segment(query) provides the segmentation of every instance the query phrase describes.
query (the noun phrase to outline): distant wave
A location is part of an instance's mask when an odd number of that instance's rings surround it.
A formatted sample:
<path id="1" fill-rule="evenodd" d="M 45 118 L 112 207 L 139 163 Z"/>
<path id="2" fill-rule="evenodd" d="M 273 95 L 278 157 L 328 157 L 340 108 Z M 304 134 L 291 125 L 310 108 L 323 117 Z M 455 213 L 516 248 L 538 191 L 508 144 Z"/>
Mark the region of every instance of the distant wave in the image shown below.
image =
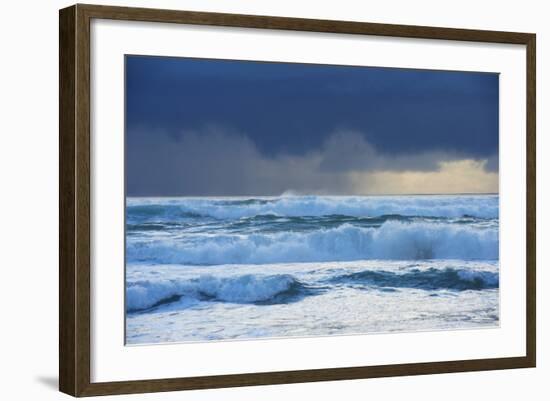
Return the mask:
<path id="1" fill-rule="evenodd" d="M 126 223 L 126 229 L 129 234 L 143 234 L 147 232 L 170 232 L 174 235 L 192 232 L 196 234 L 204 233 L 215 234 L 239 233 L 244 234 L 261 231 L 272 233 L 285 231 L 290 232 L 309 231 L 335 228 L 347 223 L 357 227 L 381 227 L 385 222 L 393 221 L 415 223 L 447 223 L 461 225 L 470 225 L 474 227 L 498 227 L 498 222 L 493 219 L 483 219 L 465 216 L 458 218 L 404 216 L 392 214 L 373 217 L 357 217 L 342 215 L 310 216 L 279 216 L 268 214 L 229 220 L 212 220 L 207 218 L 193 221 L 181 220 L 177 222 L 163 221 L 159 218 L 138 222 L 130 222 Z"/>
<path id="2" fill-rule="evenodd" d="M 186 280 L 161 280 L 155 281 L 145 280 L 126 283 L 126 308 L 129 312 L 143 310 L 177 301 L 184 296 L 204 301 L 205 300 L 236 303 L 253 303 L 264 304 L 287 303 L 293 299 L 312 293 L 313 290 L 306 287 L 291 275 L 283 274 L 267 276 L 245 275 L 234 277 L 216 277 L 209 275 L 204 275 L 197 278 Z"/>
<path id="3" fill-rule="evenodd" d="M 135 219 L 154 217 L 169 220 L 210 216 L 219 219 L 235 219 L 260 215 L 293 216 L 311 216 L 342 215 L 360 217 L 373 217 L 392 214 L 406 216 L 451 217 L 472 216 L 480 218 L 499 218 L 498 195 L 472 196 L 442 196 L 395 196 L 343 197 L 311 196 L 271 198 L 232 199 L 194 198 L 129 198 L 127 202 L 128 216 Z"/>
<path id="4" fill-rule="evenodd" d="M 484 259 L 491 260 L 498 259 L 499 246 L 498 239 L 498 228 L 480 228 L 467 225 L 444 223 L 408 223 L 396 221 L 387 221 L 378 228 L 360 227 L 349 224 L 343 224 L 338 227 L 307 232 L 295 232 L 291 231 L 272 233 L 261 232 L 244 235 L 240 234 L 192 235 L 175 239 L 158 239 L 154 241 L 134 241 L 127 244 L 127 259 L 132 262 L 146 261 L 158 263 L 199 264 L 234 264 L 249 263 L 253 264 L 299 262 L 343 261 L 367 259 Z"/>

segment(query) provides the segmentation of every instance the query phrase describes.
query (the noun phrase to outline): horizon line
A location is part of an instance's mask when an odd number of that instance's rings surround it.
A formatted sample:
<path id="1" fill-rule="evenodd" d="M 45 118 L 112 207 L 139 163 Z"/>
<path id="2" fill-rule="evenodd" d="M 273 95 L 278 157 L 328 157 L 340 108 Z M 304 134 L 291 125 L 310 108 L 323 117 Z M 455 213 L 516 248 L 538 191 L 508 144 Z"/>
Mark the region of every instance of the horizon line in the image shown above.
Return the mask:
<path id="1" fill-rule="evenodd" d="M 438 196 L 445 195 L 450 196 L 493 195 L 499 195 L 499 192 L 463 192 L 461 193 L 394 193 L 372 194 L 349 194 L 345 195 L 337 194 L 333 195 L 325 194 L 291 194 L 269 195 L 129 195 L 125 194 L 125 198 L 263 198 L 304 197 L 308 196 L 329 197 L 350 197 L 391 196 Z"/>

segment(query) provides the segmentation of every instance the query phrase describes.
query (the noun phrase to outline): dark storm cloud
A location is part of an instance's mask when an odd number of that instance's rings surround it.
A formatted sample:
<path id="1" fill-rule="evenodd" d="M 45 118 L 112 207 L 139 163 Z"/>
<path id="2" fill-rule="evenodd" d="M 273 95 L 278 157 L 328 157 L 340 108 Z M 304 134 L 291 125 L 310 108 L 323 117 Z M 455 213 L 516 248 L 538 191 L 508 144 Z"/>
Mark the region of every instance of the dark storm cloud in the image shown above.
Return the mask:
<path id="1" fill-rule="evenodd" d="M 498 172 L 498 75 L 492 74 L 293 64 L 205 60 L 130 56 L 127 60 L 126 167 L 128 195 L 236 195 L 255 194 L 276 195 L 288 189 L 304 192 L 354 193 L 353 184 L 347 179 L 350 172 L 401 171 L 439 171 L 443 162 L 468 159 L 482 161 L 485 171 Z"/>
<path id="2" fill-rule="evenodd" d="M 437 169 L 442 161 L 448 161 L 460 158 L 458 154 L 436 150 L 426 150 L 415 153 L 382 154 L 370 143 L 365 138 L 360 132 L 342 131 L 330 136 L 322 146 L 323 152 L 323 156 L 319 167 L 324 171 L 346 172 L 351 171 L 400 171 L 404 170 L 423 171 L 432 171 Z"/>
<path id="3" fill-rule="evenodd" d="M 307 193 L 342 193 L 352 192 L 351 185 L 346 178 L 330 172 L 323 172 L 319 170 L 320 154 L 309 154 L 304 156 L 282 155 L 272 158 L 263 156 L 251 140 L 245 136 L 235 133 L 228 134 L 214 126 L 199 132 L 189 131 L 175 137 L 160 131 L 151 136 L 150 131 L 133 131 L 134 139 L 127 150 L 127 194 L 145 196 L 200 196 L 279 195 L 290 190 Z"/>
<path id="4" fill-rule="evenodd" d="M 210 127 L 200 131 L 187 131 L 175 137 L 161 131 L 137 130 L 131 132 L 133 139 L 127 146 L 127 193 L 131 196 L 249 196 L 257 195 L 276 196 L 286 193 L 334 195 L 399 192 L 394 183 L 381 181 L 376 173 L 405 173 L 398 178 L 407 181 L 406 172 L 439 172 L 444 163 L 469 161 L 439 151 L 387 156 L 380 153 L 357 132 L 338 132 L 331 136 L 318 149 L 299 155 L 281 153 L 274 157 L 265 156 L 247 136 L 234 132 L 229 133 L 218 127 Z M 477 160 L 479 166 L 472 177 L 483 175 L 488 159 Z M 445 186 L 440 185 L 433 190 L 445 193 Z M 484 192 L 495 192 L 492 185 Z M 416 192 L 422 192 L 422 188 L 416 188 Z"/>

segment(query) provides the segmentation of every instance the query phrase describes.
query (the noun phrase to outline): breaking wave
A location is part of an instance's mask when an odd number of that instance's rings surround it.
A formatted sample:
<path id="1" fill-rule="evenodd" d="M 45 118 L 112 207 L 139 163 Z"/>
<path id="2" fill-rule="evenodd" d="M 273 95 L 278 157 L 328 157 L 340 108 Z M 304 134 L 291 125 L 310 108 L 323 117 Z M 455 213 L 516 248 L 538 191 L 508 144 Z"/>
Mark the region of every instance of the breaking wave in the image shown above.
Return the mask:
<path id="1" fill-rule="evenodd" d="M 187 300 L 262 305 L 285 304 L 327 291 L 339 286 L 350 286 L 364 289 L 413 288 L 430 291 L 443 289 L 457 291 L 494 289 L 499 287 L 499 277 L 498 272 L 449 268 L 440 269 L 430 268 L 425 270 L 414 269 L 402 272 L 379 270 L 368 270 L 347 274 L 334 276 L 324 281 L 311 284 L 305 284 L 289 274 L 261 275 L 246 274 L 239 276 L 218 277 L 210 275 L 202 275 L 194 278 L 142 280 L 128 282 L 126 289 L 126 309 L 129 313 L 149 310 L 178 301 L 183 298 Z"/>
<path id="2" fill-rule="evenodd" d="M 439 223 L 387 221 L 377 228 L 367 227 L 359 227 L 349 224 L 343 224 L 336 228 L 304 232 L 289 231 L 272 233 L 266 232 L 243 234 L 219 233 L 215 235 L 197 234 L 164 240 L 160 239 L 153 241 L 135 241 L 128 244 L 127 253 L 128 260 L 134 262 L 146 261 L 150 262 L 200 265 L 219 264 L 252 264 L 306 262 L 339 261 L 378 259 L 461 259 L 465 260 L 480 259 L 492 260 L 498 259 L 499 253 L 498 227 L 474 227 L 467 225 Z"/>
<path id="3" fill-rule="evenodd" d="M 398 214 L 404 216 L 443 217 L 454 218 L 466 215 L 481 218 L 499 218 L 498 195 L 480 196 L 471 195 L 455 196 L 389 196 L 349 197 L 310 196 L 290 197 L 238 199 L 224 198 L 129 198 L 127 202 L 128 215 L 140 220 L 153 217 L 170 220 L 203 217 L 207 216 L 219 219 L 235 219 L 260 215 L 295 216 L 311 216 L 342 215 L 359 217 Z"/>
<path id="4" fill-rule="evenodd" d="M 368 270 L 340 276 L 331 279 L 330 281 L 337 284 L 355 284 L 372 285 L 384 287 L 403 288 L 415 288 L 427 290 L 449 289 L 461 291 L 468 290 L 479 290 L 497 288 L 499 287 L 499 277 L 498 272 L 468 270 L 447 268 L 445 269 L 437 269 L 432 268 L 425 270 L 414 270 L 404 273 L 399 273 L 384 271 Z"/>
<path id="5" fill-rule="evenodd" d="M 314 289 L 305 286 L 292 276 L 287 274 L 264 276 L 251 275 L 249 274 L 235 277 L 216 277 L 209 275 L 205 275 L 185 280 L 141 280 L 127 283 L 126 292 L 126 311 L 133 312 L 148 309 L 177 301 L 182 297 L 186 297 L 204 301 L 208 300 L 213 301 L 236 303 L 247 303 L 266 304 L 287 303 L 306 295 L 313 293 Z"/>

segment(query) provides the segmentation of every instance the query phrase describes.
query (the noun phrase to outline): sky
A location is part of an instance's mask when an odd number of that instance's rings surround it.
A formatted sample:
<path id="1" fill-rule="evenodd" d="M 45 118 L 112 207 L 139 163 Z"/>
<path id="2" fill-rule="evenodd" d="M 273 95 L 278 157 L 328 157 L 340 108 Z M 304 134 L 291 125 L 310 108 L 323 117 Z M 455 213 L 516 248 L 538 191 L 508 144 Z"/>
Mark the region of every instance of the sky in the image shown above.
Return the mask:
<path id="1" fill-rule="evenodd" d="M 498 193 L 498 73 L 461 72 L 330 65 L 137 56 L 126 56 L 126 188 L 128 196 L 275 196 L 286 194 L 353 195 L 425 193 Z"/>

